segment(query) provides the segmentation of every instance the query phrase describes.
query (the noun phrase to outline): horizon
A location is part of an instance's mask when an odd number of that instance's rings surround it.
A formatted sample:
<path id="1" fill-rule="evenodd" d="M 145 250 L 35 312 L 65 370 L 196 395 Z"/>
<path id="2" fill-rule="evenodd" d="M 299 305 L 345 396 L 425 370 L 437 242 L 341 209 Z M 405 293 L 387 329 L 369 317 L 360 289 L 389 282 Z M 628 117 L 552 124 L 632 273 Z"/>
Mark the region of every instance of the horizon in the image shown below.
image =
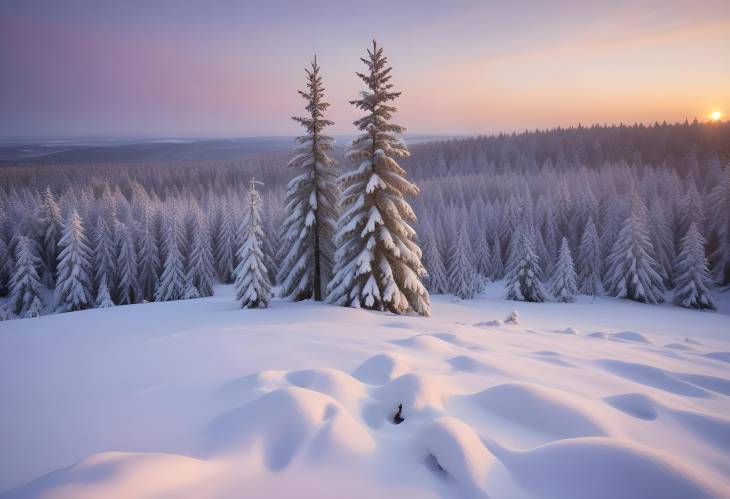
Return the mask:
<path id="1" fill-rule="evenodd" d="M 71 1 L 62 5 L 46 0 L 23 2 L 15 0 L 0 4 L 0 64 L 11 69 L 0 83 L 0 139 L 22 136 L 187 137 L 211 138 L 293 136 L 300 132 L 290 117 L 303 113 L 303 102 L 296 92 L 304 86 L 304 69 L 316 52 L 321 66 L 334 136 L 355 133 L 352 123 L 359 113 L 348 103 L 362 88 L 355 75 L 371 39 L 376 37 L 392 64 L 395 89 L 402 92 L 395 119 L 414 135 L 486 135 L 575 126 L 581 123 L 623 124 L 709 120 L 712 112 L 729 113 L 730 95 L 724 83 L 730 79 L 730 63 L 725 53 L 730 45 L 730 4 L 718 0 L 692 1 L 648 2 L 636 7 L 628 1 L 598 6 L 567 0 L 549 6 L 527 2 L 508 6 L 466 2 L 451 4 L 404 2 L 390 8 L 389 16 L 379 17 L 379 2 L 372 10 L 353 17 L 346 6 L 321 0 L 304 6 L 283 0 L 267 6 L 193 1 L 180 8 L 167 3 Z M 528 6 L 533 14 L 528 20 L 523 13 Z M 326 27 L 311 32 L 310 25 Z"/>

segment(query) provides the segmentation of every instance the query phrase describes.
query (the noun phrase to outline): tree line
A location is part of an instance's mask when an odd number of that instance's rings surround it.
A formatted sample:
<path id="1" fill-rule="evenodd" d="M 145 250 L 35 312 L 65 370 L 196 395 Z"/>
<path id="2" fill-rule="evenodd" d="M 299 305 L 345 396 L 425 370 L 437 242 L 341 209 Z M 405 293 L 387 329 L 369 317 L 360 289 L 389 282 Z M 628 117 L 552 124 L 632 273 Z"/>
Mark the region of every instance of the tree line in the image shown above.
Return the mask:
<path id="1" fill-rule="evenodd" d="M 0 318 L 31 317 L 48 312 L 210 296 L 217 282 L 234 283 L 242 306 L 266 307 L 273 288 L 286 300 L 326 299 L 333 304 L 429 315 L 429 293 L 451 293 L 462 298 L 473 298 L 487 281 L 504 279 L 507 299 L 574 301 L 576 294 L 605 295 L 657 304 L 671 296 L 678 306 L 713 309 L 713 288 L 730 283 L 730 163 L 726 159 L 730 126 L 694 123 L 572 128 L 443 141 L 414 146 L 412 155 L 401 138 L 404 129 L 392 122 L 397 96 L 383 50 L 374 43 L 363 61 L 367 69 L 358 74 L 366 88 L 352 104 L 364 113 L 355 124 L 361 133 L 342 151 L 328 135 L 324 86 L 316 58 L 306 72 L 305 115 L 293 118 L 306 129 L 287 165 L 281 154 L 230 162 L 22 167 L 0 168 L 0 298 Z M 405 178 L 405 168 L 420 187 Z"/>

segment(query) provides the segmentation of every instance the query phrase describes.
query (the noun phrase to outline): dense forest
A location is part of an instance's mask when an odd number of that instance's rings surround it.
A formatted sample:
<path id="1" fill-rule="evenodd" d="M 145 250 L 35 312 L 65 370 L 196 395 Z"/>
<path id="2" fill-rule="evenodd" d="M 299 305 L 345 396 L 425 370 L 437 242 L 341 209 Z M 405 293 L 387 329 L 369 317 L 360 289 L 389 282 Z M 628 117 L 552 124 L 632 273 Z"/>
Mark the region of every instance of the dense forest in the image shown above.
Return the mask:
<path id="1" fill-rule="evenodd" d="M 416 145 L 400 163 L 421 193 L 410 200 L 417 216 L 417 239 L 428 275 L 425 282 L 431 293 L 449 292 L 466 299 L 476 295 L 484 281 L 504 279 L 508 298 L 570 301 L 576 293 L 603 294 L 656 304 L 672 297 L 678 305 L 711 309 L 713 288 L 730 284 L 730 123 L 693 123 L 582 127 L 449 140 Z M 3 319 L 82 308 L 211 295 L 216 282 L 232 282 L 245 232 L 243 225 L 251 203 L 248 190 L 252 176 L 259 180 L 263 263 L 273 285 L 283 280 L 278 270 L 288 250 L 284 233 L 286 185 L 292 176 L 284 153 L 231 161 L 19 166 L 0 167 L 0 298 Z M 338 146 L 331 154 L 343 174 L 354 168 Z M 87 301 L 62 299 L 74 293 L 86 293 Z M 534 277 L 529 285 L 523 282 L 526 274 Z"/>

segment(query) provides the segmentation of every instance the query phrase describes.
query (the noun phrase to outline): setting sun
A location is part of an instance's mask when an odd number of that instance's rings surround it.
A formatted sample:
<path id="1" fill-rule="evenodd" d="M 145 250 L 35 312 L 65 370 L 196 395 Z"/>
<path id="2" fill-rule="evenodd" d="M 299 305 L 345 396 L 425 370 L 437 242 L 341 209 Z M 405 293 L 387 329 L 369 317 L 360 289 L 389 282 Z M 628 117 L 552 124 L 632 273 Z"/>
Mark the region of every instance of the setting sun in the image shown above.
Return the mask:
<path id="1" fill-rule="evenodd" d="M 713 111 L 710 116 L 713 121 L 719 121 L 722 116 L 722 113 L 719 111 Z"/>

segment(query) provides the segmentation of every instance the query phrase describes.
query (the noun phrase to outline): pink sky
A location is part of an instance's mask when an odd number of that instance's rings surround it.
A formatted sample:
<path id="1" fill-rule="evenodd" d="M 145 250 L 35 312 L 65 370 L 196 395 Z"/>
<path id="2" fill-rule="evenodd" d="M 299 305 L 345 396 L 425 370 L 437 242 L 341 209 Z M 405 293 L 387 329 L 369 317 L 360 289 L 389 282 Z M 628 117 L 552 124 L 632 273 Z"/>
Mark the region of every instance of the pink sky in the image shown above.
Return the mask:
<path id="1" fill-rule="evenodd" d="M 706 117 L 715 109 L 730 115 L 730 4 L 727 0 L 627 2 L 565 2 L 419 1 L 353 3 L 330 1 L 201 1 L 9 0 L 0 4 L 0 137 L 23 135 L 113 135 L 200 136 L 290 135 L 300 131 L 288 117 L 301 112 L 302 103 L 296 92 L 303 84 L 303 69 L 316 51 L 321 64 L 335 125 L 331 133 L 352 134 L 357 111 L 347 104 L 362 87 L 354 74 L 372 37 L 379 39 L 394 67 L 394 82 L 402 93 L 397 120 L 413 133 L 485 133 L 578 124 L 671 121 Z"/>

